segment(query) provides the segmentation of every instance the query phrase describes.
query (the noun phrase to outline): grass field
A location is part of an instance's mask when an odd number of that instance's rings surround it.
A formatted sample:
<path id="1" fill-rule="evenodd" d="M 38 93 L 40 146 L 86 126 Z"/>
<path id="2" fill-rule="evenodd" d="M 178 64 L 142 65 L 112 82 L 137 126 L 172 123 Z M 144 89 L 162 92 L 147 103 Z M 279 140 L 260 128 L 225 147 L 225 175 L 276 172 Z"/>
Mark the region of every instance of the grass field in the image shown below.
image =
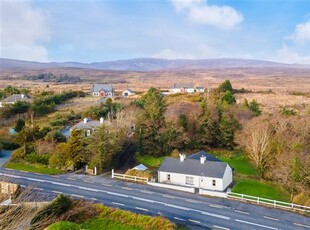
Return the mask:
<path id="1" fill-rule="evenodd" d="M 21 163 L 17 163 L 9 162 L 4 165 L 5 169 L 6 168 L 17 170 L 30 172 L 37 173 L 47 174 L 49 175 L 60 174 L 64 172 L 58 169 L 48 168 L 44 165 L 37 164 L 35 165 L 30 165 Z"/>
<path id="2" fill-rule="evenodd" d="M 135 157 L 137 161 L 141 163 L 150 168 L 158 168 L 164 160 L 165 158 L 165 156 L 161 157 L 159 157 L 145 156 L 147 155 L 143 156 L 139 154 L 136 154 Z"/>
<path id="3" fill-rule="evenodd" d="M 46 230 L 95 230 L 99 229 L 124 230 L 141 230 L 142 228 L 135 227 L 126 225 L 119 222 L 114 221 L 106 219 L 105 219 L 94 218 L 82 224 L 78 224 L 66 221 L 64 221 L 58 222 L 49 226 Z"/>
<path id="4" fill-rule="evenodd" d="M 286 202 L 290 202 L 290 196 L 288 192 L 276 185 L 269 182 L 264 181 L 260 181 L 253 179 L 240 179 L 236 178 L 236 184 L 233 188 L 232 191 L 238 193 L 265 198 L 269 199 L 282 201 Z"/>

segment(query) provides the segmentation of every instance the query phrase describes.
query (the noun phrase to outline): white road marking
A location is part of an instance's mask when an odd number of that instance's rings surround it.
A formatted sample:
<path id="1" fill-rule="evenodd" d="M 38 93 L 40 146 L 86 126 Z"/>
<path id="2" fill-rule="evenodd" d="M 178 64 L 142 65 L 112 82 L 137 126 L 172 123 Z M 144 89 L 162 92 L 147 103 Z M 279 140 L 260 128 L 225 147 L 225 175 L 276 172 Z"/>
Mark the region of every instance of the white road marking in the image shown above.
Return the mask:
<path id="1" fill-rule="evenodd" d="M 25 173 L 29 173 L 27 171 L 20 170 L 18 171 Z"/>
<path id="2" fill-rule="evenodd" d="M 124 204 L 116 202 L 111 202 L 114 204 L 121 206 L 126 206 Z"/>
<path id="3" fill-rule="evenodd" d="M 68 177 L 67 179 L 70 180 L 76 180 L 78 179 Z"/>
<path id="4" fill-rule="evenodd" d="M 215 214 L 203 211 L 200 211 L 202 214 L 210 216 L 219 218 L 223 219 L 228 220 L 231 218 L 229 217 L 217 214 Z"/>
<path id="5" fill-rule="evenodd" d="M 149 194 L 153 194 L 153 192 L 148 191 L 144 190 L 140 190 L 140 192 Z"/>
<path id="6" fill-rule="evenodd" d="M 104 186 L 112 187 L 112 185 L 106 184 L 101 184 Z"/>
<path id="7" fill-rule="evenodd" d="M 83 198 L 85 197 L 81 195 L 71 194 L 71 196 L 76 197 Z"/>
<path id="8" fill-rule="evenodd" d="M 310 226 L 302 224 L 296 223 L 294 223 L 294 225 L 301 226 L 301 227 L 310 228 Z"/>
<path id="9" fill-rule="evenodd" d="M 121 187 L 122 189 L 127 190 L 133 190 L 133 189 L 126 187 Z"/>
<path id="10" fill-rule="evenodd" d="M 43 191 L 43 189 L 41 188 L 35 188 L 33 189 Z"/>
<path id="11" fill-rule="evenodd" d="M 51 177 L 55 177 L 58 178 L 60 176 L 55 175 L 51 175 Z"/>
<path id="12" fill-rule="evenodd" d="M 92 198 L 90 199 L 96 201 L 98 199 L 94 198 Z"/>
<path id="13" fill-rule="evenodd" d="M 163 197 L 175 199 L 175 197 L 174 196 L 166 195 L 162 195 Z"/>
<path id="14" fill-rule="evenodd" d="M 135 209 L 144 211 L 148 212 L 148 209 L 137 207 L 135 207 Z"/>
<path id="15" fill-rule="evenodd" d="M 228 208 L 226 207 L 221 205 L 211 204 L 208 206 L 221 209 L 224 208 Z"/>
<path id="16" fill-rule="evenodd" d="M 25 177 L 25 179 L 32 181 L 43 182 L 45 182 L 45 180 L 38 179 Z"/>
<path id="17" fill-rule="evenodd" d="M 272 220 L 279 221 L 279 219 L 273 217 L 267 216 L 263 216 L 264 218 Z"/>
<path id="18" fill-rule="evenodd" d="M 4 173 L 0 173 L 0 175 L 6 176 L 9 177 L 17 178 L 21 178 L 21 176 L 12 175 Z"/>
<path id="19" fill-rule="evenodd" d="M 61 194 L 63 192 L 52 190 L 53 193 Z"/>
<path id="20" fill-rule="evenodd" d="M 102 190 L 95 189 L 84 187 L 76 187 L 82 190 L 86 190 L 95 192 L 99 192 Z"/>
<path id="21" fill-rule="evenodd" d="M 174 219 L 181 221 L 186 221 L 186 220 L 178 217 L 174 217 Z"/>
<path id="22" fill-rule="evenodd" d="M 111 192 L 105 192 L 108 194 L 117 196 L 124 197 L 128 198 L 129 196 L 117 193 Z"/>
<path id="23" fill-rule="evenodd" d="M 233 210 L 236 212 L 249 215 L 250 213 L 245 211 L 237 210 Z"/>
<path id="24" fill-rule="evenodd" d="M 276 228 L 268 226 L 255 223 L 241 220 L 237 219 L 235 219 L 235 221 L 247 224 L 261 227 L 269 229 L 278 230 L 278 228 Z"/>
<path id="25" fill-rule="evenodd" d="M 226 230 L 231 230 L 228 228 L 222 227 L 217 225 L 213 225 L 214 228 Z"/>
<path id="26" fill-rule="evenodd" d="M 132 197 L 133 199 L 142 201 L 150 203 L 154 203 L 154 201 L 152 200 L 147 199 L 138 197 Z"/>
<path id="27" fill-rule="evenodd" d="M 185 199 L 185 201 L 192 203 L 196 203 L 196 204 L 200 202 L 193 200 L 189 199 Z"/>
<path id="28" fill-rule="evenodd" d="M 41 173 L 35 173 L 33 174 L 40 175 L 44 175 Z"/>
<path id="29" fill-rule="evenodd" d="M 181 206 L 170 204 L 163 203 L 165 206 L 174 208 L 188 211 L 191 209 L 187 208 Z"/>
<path id="30" fill-rule="evenodd" d="M 13 169 L 7 168 L 5 169 L 8 170 L 13 171 Z"/>
<path id="31" fill-rule="evenodd" d="M 52 183 L 53 184 L 67 187 L 71 187 L 71 185 L 57 182 L 46 181 Z"/>
<path id="32" fill-rule="evenodd" d="M 92 181 L 82 180 L 86 183 L 95 183 Z"/>
<path id="33" fill-rule="evenodd" d="M 195 223 L 200 224 L 200 221 L 189 219 L 188 218 L 189 221 Z"/>

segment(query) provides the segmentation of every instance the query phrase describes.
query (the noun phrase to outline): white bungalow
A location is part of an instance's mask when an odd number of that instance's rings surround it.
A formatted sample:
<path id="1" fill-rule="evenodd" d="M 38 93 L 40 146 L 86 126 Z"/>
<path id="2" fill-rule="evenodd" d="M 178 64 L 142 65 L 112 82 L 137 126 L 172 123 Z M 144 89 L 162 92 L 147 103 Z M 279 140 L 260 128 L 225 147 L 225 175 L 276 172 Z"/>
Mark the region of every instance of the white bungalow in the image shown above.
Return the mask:
<path id="1" fill-rule="evenodd" d="M 200 189 L 216 191 L 224 191 L 232 184 L 233 180 L 233 171 L 231 167 L 226 163 L 218 159 L 204 151 L 201 151 L 197 153 L 187 157 L 183 154 L 180 154 L 180 158 L 166 158 L 160 167 L 158 171 L 158 183 L 166 183 L 175 185 L 192 187 Z"/>
<path id="2" fill-rule="evenodd" d="M 125 89 L 122 93 L 123 98 L 124 97 L 126 97 L 130 96 L 135 95 L 135 92 L 133 90 L 129 89 Z"/>
<path id="3" fill-rule="evenodd" d="M 83 121 L 80 122 L 76 124 L 70 128 L 70 134 L 73 130 L 80 129 L 78 130 L 83 130 L 85 132 L 85 136 L 90 136 L 95 130 L 97 128 L 103 125 L 104 121 L 104 118 L 100 118 L 100 120 L 98 121 L 94 121 L 88 118 L 84 118 Z"/>

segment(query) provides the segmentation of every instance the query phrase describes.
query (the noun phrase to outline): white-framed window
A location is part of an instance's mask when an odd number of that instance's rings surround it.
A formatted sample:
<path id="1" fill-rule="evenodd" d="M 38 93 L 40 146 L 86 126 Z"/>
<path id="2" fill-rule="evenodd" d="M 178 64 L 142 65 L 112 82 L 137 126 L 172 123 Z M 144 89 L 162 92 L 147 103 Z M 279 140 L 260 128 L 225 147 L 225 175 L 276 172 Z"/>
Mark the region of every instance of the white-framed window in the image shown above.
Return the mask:
<path id="1" fill-rule="evenodd" d="M 216 180 L 214 178 L 212 181 L 212 186 L 216 186 Z"/>
<path id="2" fill-rule="evenodd" d="M 89 136 L 90 136 L 91 132 L 91 130 L 87 130 L 86 135 Z"/>
<path id="3" fill-rule="evenodd" d="M 170 181 L 171 177 L 170 174 L 167 174 L 167 181 Z"/>
<path id="4" fill-rule="evenodd" d="M 194 178 L 190 176 L 186 176 L 186 184 L 191 185 L 195 184 L 194 183 Z"/>

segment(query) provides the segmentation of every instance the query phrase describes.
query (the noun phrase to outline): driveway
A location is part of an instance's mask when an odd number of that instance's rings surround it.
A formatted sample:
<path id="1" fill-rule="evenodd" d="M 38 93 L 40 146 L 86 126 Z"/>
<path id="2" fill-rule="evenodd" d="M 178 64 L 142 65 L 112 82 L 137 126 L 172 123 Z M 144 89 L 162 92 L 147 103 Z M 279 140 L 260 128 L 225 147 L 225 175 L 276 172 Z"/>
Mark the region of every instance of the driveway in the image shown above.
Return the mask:
<path id="1" fill-rule="evenodd" d="M 2 150 L 0 154 L 0 167 L 4 165 L 7 161 L 9 161 L 10 156 L 13 151 L 14 150 Z"/>

